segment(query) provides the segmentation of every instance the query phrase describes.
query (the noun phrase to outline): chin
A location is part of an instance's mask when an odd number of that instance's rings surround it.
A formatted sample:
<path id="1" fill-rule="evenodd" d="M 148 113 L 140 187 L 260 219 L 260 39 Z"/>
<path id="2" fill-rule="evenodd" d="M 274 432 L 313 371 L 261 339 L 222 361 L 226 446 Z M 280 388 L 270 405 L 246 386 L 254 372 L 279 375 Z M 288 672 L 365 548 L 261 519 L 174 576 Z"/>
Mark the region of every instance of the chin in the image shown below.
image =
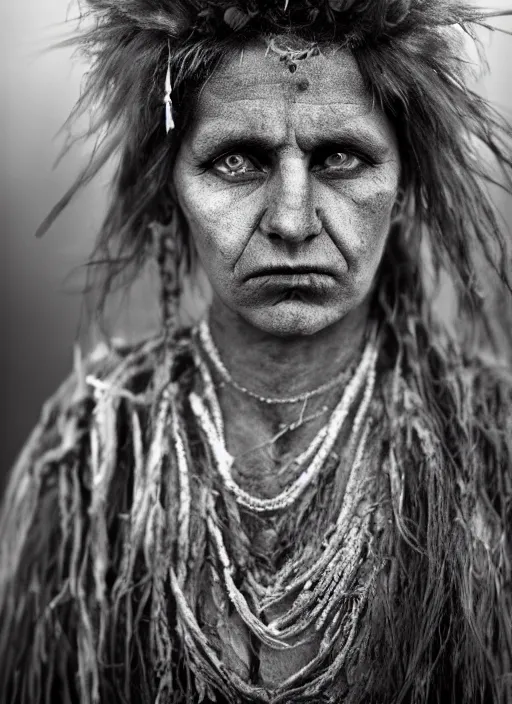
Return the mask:
<path id="1" fill-rule="evenodd" d="M 267 333 L 283 338 L 315 335 L 343 318 L 346 312 L 334 310 L 327 306 L 315 305 L 308 304 L 302 301 L 295 301 L 284 301 L 275 305 L 252 311 L 246 318 L 253 326 Z"/>

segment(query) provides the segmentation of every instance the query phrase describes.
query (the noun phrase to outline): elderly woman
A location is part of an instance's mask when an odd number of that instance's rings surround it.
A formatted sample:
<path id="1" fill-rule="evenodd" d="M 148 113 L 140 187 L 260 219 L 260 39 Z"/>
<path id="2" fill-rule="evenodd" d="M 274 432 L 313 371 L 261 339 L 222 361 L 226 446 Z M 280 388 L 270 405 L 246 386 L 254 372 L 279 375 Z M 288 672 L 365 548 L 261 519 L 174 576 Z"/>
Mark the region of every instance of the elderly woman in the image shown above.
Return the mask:
<path id="1" fill-rule="evenodd" d="M 110 263 L 105 292 L 125 264 L 137 268 L 156 249 L 161 281 L 162 331 L 155 338 L 76 364 L 75 374 L 48 403 L 13 472 L 2 511 L 0 686 L 5 702 L 162 703 L 218 702 L 455 703 L 510 702 L 512 681 L 511 515 L 512 491 L 511 374 L 498 358 L 479 287 L 482 261 L 502 265 L 502 295 L 509 295 L 505 249 L 487 187 L 495 179 L 488 156 L 510 177 L 509 127 L 466 85 L 460 32 L 488 18 L 471 8 L 442 0 L 302 0 L 254 2 L 143 0 L 88 0 L 92 20 L 80 38 L 92 65 L 78 113 L 94 103 L 93 129 L 104 135 L 90 165 L 49 219 L 114 153 L 120 155 L 113 196 L 98 244 Z M 207 318 L 190 330 L 177 323 L 183 276 L 192 270 L 196 252 L 214 293 Z M 437 281 L 451 279 L 458 324 L 448 327 L 435 312 Z"/>

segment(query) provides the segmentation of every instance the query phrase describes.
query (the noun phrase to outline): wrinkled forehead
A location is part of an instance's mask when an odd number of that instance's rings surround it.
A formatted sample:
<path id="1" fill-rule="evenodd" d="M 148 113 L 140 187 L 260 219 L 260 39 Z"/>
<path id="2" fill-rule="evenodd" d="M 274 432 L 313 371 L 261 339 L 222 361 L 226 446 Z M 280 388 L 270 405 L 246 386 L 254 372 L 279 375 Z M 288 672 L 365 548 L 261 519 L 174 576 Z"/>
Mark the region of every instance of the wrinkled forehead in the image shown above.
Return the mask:
<path id="1" fill-rule="evenodd" d="M 248 100 L 282 95 L 295 102 L 318 104 L 354 102 L 368 102 L 369 97 L 355 59 L 349 51 L 345 50 L 328 49 L 315 56 L 311 56 L 295 62 L 296 70 L 292 73 L 285 62 L 278 54 L 262 45 L 254 45 L 245 48 L 239 55 L 231 58 L 215 73 L 208 85 L 210 90 L 206 94 L 205 108 L 209 98 L 226 101 Z"/>
<path id="2" fill-rule="evenodd" d="M 383 125 L 384 117 L 380 110 L 374 106 L 355 59 L 349 51 L 332 49 L 296 62 L 296 70 L 292 73 L 280 56 L 262 45 L 248 47 L 224 63 L 204 86 L 199 97 L 191 132 L 192 139 L 201 138 L 203 132 L 217 132 L 230 129 L 249 132 L 270 132 L 291 124 L 307 137 L 313 133 L 338 129 L 350 121 L 369 122 L 378 130 Z"/>

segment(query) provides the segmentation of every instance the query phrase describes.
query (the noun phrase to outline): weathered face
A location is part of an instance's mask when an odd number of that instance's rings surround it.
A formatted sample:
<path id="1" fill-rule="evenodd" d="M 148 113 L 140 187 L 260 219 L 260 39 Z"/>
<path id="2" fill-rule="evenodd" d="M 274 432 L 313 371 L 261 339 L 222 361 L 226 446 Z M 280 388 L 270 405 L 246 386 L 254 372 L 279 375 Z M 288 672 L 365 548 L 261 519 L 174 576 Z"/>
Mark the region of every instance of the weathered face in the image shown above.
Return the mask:
<path id="1" fill-rule="evenodd" d="M 265 47 L 250 47 L 216 73 L 202 90 L 194 119 L 179 150 L 174 173 L 177 196 L 215 296 L 232 311 L 257 328 L 280 336 L 313 334 L 338 321 L 362 304 L 370 291 L 388 235 L 391 211 L 396 198 L 399 175 L 398 151 L 392 126 L 379 108 L 373 105 L 353 57 L 347 52 L 332 52 L 299 62 L 296 73 L 291 73 L 275 54 L 265 52 Z"/>

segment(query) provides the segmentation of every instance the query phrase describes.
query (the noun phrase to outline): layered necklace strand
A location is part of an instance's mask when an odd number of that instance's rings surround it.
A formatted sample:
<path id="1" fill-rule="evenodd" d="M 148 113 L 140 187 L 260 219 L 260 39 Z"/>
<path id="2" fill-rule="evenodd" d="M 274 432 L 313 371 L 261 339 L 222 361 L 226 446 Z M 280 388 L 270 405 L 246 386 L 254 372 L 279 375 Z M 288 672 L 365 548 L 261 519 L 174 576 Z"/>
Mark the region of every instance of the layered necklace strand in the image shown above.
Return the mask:
<path id="1" fill-rule="evenodd" d="M 294 404 L 302 401 L 306 401 L 339 386 L 351 375 L 352 369 L 350 368 L 345 370 L 329 381 L 312 390 L 291 397 L 283 398 L 268 397 L 256 393 L 237 382 L 229 372 L 222 360 L 219 352 L 212 338 L 210 328 L 207 320 L 203 320 L 198 326 L 198 334 L 201 344 L 209 359 L 223 380 L 225 382 L 237 389 L 238 391 L 255 399 L 263 403 L 271 405 L 288 404 Z"/>
<path id="2" fill-rule="evenodd" d="M 363 419 L 371 401 L 375 380 L 375 371 L 376 349 L 372 344 L 368 344 L 352 379 L 347 385 L 340 401 L 335 408 L 328 423 L 319 431 L 306 450 L 296 459 L 295 464 L 300 466 L 312 457 L 307 467 L 292 484 L 277 496 L 270 499 L 264 499 L 252 496 L 242 489 L 233 479 L 231 469 L 234 459 L 227 451 L 223 435 L 219 431 L 220 409 L 211 378 L 205 365 L 200 365 L 205 391 L 205 399 L 209 399 L 212 405 L 210 412 L 202 399 L 194 391 L 190 395 L 190 404 L 195 415 L 213 453 L 218 471 L 227 489 L 235 495 L 238 503 L 252 511 L 261 512 L 271 512 L 283 509 L 293 504 L 306 488 L 316 477 L 324 465 L 328 457 L 357 396 L 366 382 L 366 386 L 361 407 Z M 356 419 L 351 437 L 358 435 L 360 420 Z"/>
<path id="3" fill-rule="evenodd" d="M 367 443 L 372 427 L 369 411 L 375 385 L 377 344 L 372 336 L 330 419 L 295 461 L 302 470 L 298 478 L 276 497 L 265 499 L 250 494 L 242 489 L 232 477 L 233 458 L 226 449 L 223 418 L 212 377 L 197 348 L 193 352 L 202 383 L 202 394 L 192 391 L 189 395 L 190 405 L 220 481 L 219 489 L 208 494 L 206 501 L 206 529 L 218 564 L 218 578 L 223 586 L 226 599 L 236 611 L 251 633 L 263 644 L 279 651 L 298 645 L 289 639 L 307 640 L 311 631 L 321 635 L 319 650 L 308 664 L 277 687 L 275 694 L 287 692 L 307 681 L 312 696 L 343 666 L 355 638 L 360 616 L 374 587 L 377 567 L 369 557 L 375 499 L 368 479 L 365 457 Z M 305 491 L 319 476 L 352 409 L 354 413 L 348 444 L 349 473 L 341 509 L 332 521 L 319 551 L 301 549 L 280 568 L 266 586 L 262 586 L 245 565 L 245 581 L 241 584 L 234 576 L 240 573 L 240 566 L 230 556 L 222 520 L 218 512 L 218 505 L 235 506 L 254 514 L 272 514 L 286 510 L 298 502 L 304 502 Z M 206 642 L 195 616 L 187 606 L 185 576 L 181 574 L 171 585 L 181 612 L 188 637 L 205 649 Z M 213 678 L 228 678 L 235 689 L 247 696 L 261 696 L 261 688 L 242 681 L 233 673 L 229 674 L 209 647 L 207 661 Z M 281 603 L 284 599 L 292 601 L 284 614 L 268 622 L 262 614 Z M 172 429 L 180 461 L 180 476 L 186 472 L 186 459 L 182 450 L 178 426 Z M 199 336 L 203 349 L 210 352 L 204 344 L 204 325 L 200 325 Z M 327 657 L 329 664 L 317 675 L 318 667 Z M 209 360 L 217 370 L 220 358 Z"/>

